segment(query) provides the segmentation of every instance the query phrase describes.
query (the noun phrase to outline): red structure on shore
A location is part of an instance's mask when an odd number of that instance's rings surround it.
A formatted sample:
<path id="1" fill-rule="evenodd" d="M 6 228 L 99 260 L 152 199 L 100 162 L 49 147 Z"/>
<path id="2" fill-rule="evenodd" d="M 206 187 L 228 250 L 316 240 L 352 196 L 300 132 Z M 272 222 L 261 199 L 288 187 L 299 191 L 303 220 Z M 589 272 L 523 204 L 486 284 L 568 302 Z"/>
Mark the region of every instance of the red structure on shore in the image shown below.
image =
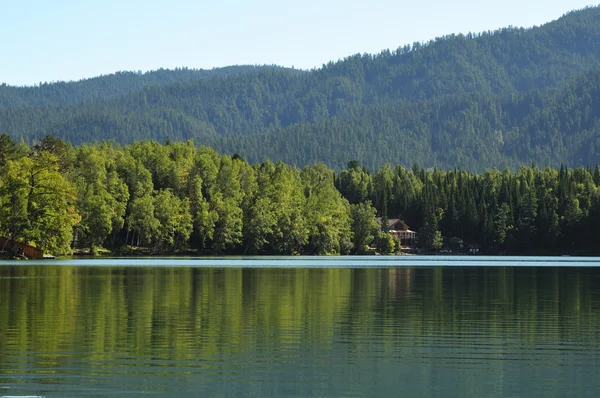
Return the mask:
<path id="1" fill-rule="evenodd" d="M 43 259 L 43 251 L 40 249 L 29 245 L 23 242 L 14 241 L 7 239 L 3 237 L 0 237 L 0 251 L 8 252 L 12 254 L 19 250 L 22 254 L 28 258 L 33 259 Z"/>

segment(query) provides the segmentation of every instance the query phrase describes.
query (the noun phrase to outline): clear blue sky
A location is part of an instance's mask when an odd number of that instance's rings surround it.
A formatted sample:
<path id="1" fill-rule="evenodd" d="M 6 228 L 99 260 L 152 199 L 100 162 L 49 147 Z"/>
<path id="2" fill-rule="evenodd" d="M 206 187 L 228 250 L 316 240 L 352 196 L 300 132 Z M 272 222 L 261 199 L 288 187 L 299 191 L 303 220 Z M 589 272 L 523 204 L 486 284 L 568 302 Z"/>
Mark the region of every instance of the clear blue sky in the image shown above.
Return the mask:
<path id="1" fill-rule="evenodd" d="M 13 85 L 26 85 L 63 80 L 76 80 L 122 70 L 149 70 L 174 67 L 207 68 L 237 64 L 273 64 L 308 69 L 358 53 L 377 53 L 386 48 L 395 49 L 404 44 L 427 40 L 450 33 L 481 32 L 511 25 L 529 27 L 556 19 L 568 11 L 596 4 L 587 0 L 440 0 L 418 1 L 390 0 L 304 0 L 291 2 L 283 0 L 213 0 L 209 2 L 198 0 L 0 0 L 0 81 Z"/>

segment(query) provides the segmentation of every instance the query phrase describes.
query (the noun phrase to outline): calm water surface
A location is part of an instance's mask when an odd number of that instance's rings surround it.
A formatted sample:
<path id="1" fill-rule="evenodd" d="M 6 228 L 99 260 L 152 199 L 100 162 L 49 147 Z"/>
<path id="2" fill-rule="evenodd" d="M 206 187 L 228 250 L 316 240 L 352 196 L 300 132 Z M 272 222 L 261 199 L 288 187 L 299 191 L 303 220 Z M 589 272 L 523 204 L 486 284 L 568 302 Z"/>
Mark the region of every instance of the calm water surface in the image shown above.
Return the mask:
<path id="1" fill-rule="evenodd" d="M 0 396 L 44 396 L 167 395 L 230 396 L 418 396 L 422 397 L 567 396 L 600 396 L 600 258 L 416 257 L 351 257 L 347 258 L 159 259 L 62 260 L 47 262 L 0 262 Z"/>

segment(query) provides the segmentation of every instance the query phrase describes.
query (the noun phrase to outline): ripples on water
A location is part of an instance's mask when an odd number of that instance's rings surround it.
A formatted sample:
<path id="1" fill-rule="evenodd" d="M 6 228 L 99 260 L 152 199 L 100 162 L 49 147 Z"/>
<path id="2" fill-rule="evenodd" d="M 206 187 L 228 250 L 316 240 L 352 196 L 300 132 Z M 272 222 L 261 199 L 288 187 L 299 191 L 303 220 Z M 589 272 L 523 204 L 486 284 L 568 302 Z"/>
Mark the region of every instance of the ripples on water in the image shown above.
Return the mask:
<path id="1" fill-rule="evenodd" d="M 600 390 L 600 272 L 593 259 L 561 259 L 558 267 L 534 267 L 519 260 L 516 267 L 480 266 L 465 267 L 452 258 L 452 268 L 392 262 L 391 257 L 368 259 L 362 257 L 330 263 L 341 268 L 326 268 L 319 257 L 309 268 L 291 268 L 298 260 L 271 268 L 251 268 L 248 263 L 225 259 L 219 268 L 194 266 L 187 260 L 164 259 L 156 261 L 143 259 L 128 265 L 121 260 L 50 263 L 0 263 L 0 395 L 81 396 L 151 394 L 165 395 L 242 396 L 567 396 L 596 396 Z M 368 262 L 367 269 L 357 262 Z"/>

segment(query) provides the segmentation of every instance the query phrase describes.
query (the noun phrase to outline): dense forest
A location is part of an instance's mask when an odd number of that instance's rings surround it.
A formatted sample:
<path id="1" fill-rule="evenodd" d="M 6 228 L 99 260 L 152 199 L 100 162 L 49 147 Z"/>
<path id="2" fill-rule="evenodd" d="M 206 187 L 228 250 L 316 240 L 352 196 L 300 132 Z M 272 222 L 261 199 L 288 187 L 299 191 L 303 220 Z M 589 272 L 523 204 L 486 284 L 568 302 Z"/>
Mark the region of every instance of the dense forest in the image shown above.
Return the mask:
<path id="1" fill-rule="evenodd" d="M 598 254 L 595 226 L 600 225 L 600 168 L 551 168 L 523 167 L 515 171 L 490 169 L 478 175 L 459 169 L 445 171 L 387 164 L 372 173 L 357 161 L 351 161 L 339 173 L 320 163 L 300 168 L 280 162 L 249 163 L 238 155 L 220 155 L 209 147 L 195 147 L 192 142 L 160 144 L 154 141 L 142 141 L 123 146 L 110 142 L 74 146 L 48 135 L 32 147 L 16 143 L 5 133 L 0 138 L 0 236 L 29 243 L 55 254 L 69 253 L 74 249 L 90 249 L 93 253 L 104 246 L 119 254 L 145 247 L 147 252 L 166 253 L 192 250 L 197 253 L 218 254 L 361 254 L 373 249 L 387 254 L 399 249 L 398 242 L 377 224 L 376 218 L 402 218 L 419 233 L 419 247 L 424 252 L 435 252 L 442 248 L 457 249 L 461 246 L 476 245 L 485 253 L 528 254 Z"/>
<path id="2" fill-rule="evenodd" d="M 456 167 L 474 172 L 481 172 L 491 167 L 517 169 L 523 164 L 577 167 L 600 162 L 600 7 L 592 7 L 569 13 L 548 24 L 527 29 L 510 27 L 492 32 L 441 37 L 426 43 L 416 43 L 374 55 L 354 55 L 310 71 L 301 71 L 276 67 L 237 66 L 209 71 L 182 69 L 172 71 L 162 70 L 145 74 L 125 72 L 77 82 L 46 83 L 31 87 L 0 86 L 0 133 L 6 133 L 14 140 L 32 146 L 48 134 L 76 145 L 111 140 L 123 145 L 142 140 L 182 142 L 192 139 L 196 145 L 210 146 L 220 153 L 237 153 L 253 164 L 269 159 L 303 167 L 320 161 L 337 170 L 344 168 L 349 159 L 354 159 L 373 172 L 387 163 L 450 169 Z"/>

